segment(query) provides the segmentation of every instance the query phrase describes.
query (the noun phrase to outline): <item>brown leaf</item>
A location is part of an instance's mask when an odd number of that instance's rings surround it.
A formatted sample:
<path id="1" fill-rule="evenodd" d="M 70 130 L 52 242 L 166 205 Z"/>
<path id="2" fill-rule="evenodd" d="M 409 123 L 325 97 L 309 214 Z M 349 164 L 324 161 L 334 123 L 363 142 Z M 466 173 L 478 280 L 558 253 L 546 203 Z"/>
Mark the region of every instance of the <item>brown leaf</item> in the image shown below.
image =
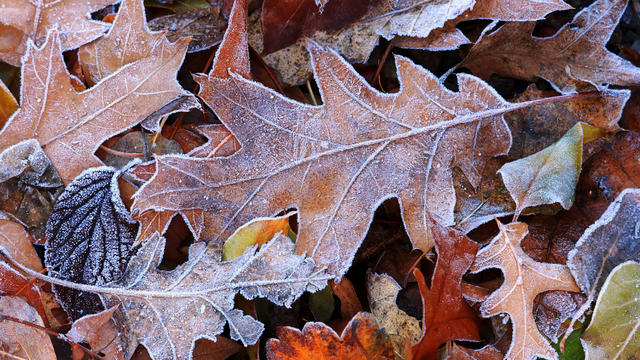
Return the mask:
<path id="1" fill-rule="evenodd" d="M 69 339 L 77 343 L 85 343 L 89 344 L 94 352 L 103 353 L 107 359 L 121 360 L 124 359 L 123 348 L 116 326 L 112 319 L 113 314 L 117 307 L 113 307 L 95 314 L 87 315 L 73 322 L 72 327 L 66 335 Z"/>
<path id="2" fill-rule="evenodd" d="M 61 52 L 61 45 L 57 31 L 52 31 L 47 42 L 40 48 L 30 48 L 25 57 L 25 65 L 22 69 L 21 107 L 11 118 L 0 134 L 0 151 L 24 139 L 35 138 L 40 144 L 64 182 L 68 183 L 86 168 L 101 165 L 100 161 L 93 154 L 101 142 L 112 135 L 134 125 L 148 117 L 166 104 L 191 95 L 183 90 L 175 79 L 175 74 L 183 59 L 186 41 L 172 51 L 165 48 L 165 42 L 160 48 L 161 57 L 146 57 L 122 68 L 92 88 L 79 94 L 71 87 Z"/>
<path id="3" fill-rule="evenodd" d="M 224 34 L 224 30 L 227 26 L 227 21 L 220 15 L 220 6 L 213 6 L 202 9 L 197 9 L 185 12 L 163 16 L 154 19 L 149 22 L 149 27 L 153 30 L 167 30 L 166 37 L 171 41 L 177 41 L 182 38 L 191 37 L 187 52 L 196 52 L 205 50 L 220 43 Z"/>
<path id="4" fill-rule="evenodd" d="M 423 305 L 422 337 L 419 342 L 412 347 L 412 356 L 416 359 L 437 360 L 437 349 L 445 342 L 451 340 L 480 340 L 478 328 L 479 319 L 463 298 L 460 285 L 462 278 L 473 262 L 479 245 L 456 230 L 433 224 L 432 228 L 438 257 L 430 287 L 427 287 L 426 281 L 419 269 L 413 271 L 419 286 Z"/>
<path id="5" fill-rule="evenodd" d="M 502 353 L 493 346 L 489 345 L 477 350 L 471 349 L 466 348 L 454 343 L 453 342 L 450 348 L 444 355 L 443 360 L 502 360 L 504 357 Z"/>
<path id="6" fill-rule="evenodd" d="M 613 268 L 628 260 L 640 261 L 640 247 L 638 247 L 638 238 L 640 234 L 640 189 L 625 189 L 595 223 L 587 228 L 576 244 L 575 248 L 569 253 L 567 264 L 581 289 L 589 298 L 586 305 L 590 304 Z"/>
<path id="7" fill-rule="evenodd" d="M 9 118 L 18 108 L 17 102 L 13 96 L 10 91 L 2 81 L 0 81 L 0 128 L 3 127 L 6 122 Z"/>
<path id="8" fill-rule="evenodd" d="M 278 339 L 270 339 L 267 343 L 267 358 L 274 360 L 284 360 L 289 359 L 294 360 L 316 359 L 320 358 L 328 360 L 353 359 L 394 359 L 393 346 L 385 333 L 380 330 L 373 316 L 362 311 L 351 320 L 340 336 L 331 329 L 322 323 L 314 322 L 307 323 L 301 331 L 291 327 L 282 327 L 278 329 Z"/>
<path id="9" fill-rule="evenodd" d="M 356 315 L 359 312 L 363 311 L 362 305 L 356 293 L 353 283 L 348 278 L 344 277 L 339 283 L 332 281 L 330 283 L 332 293 L 340 299 L 340 314 L 343 319 L 349 319 Z"/>
<path id="10" fill-rule="evenodd" d="M 13 65 L 20 66 L 21 58 L 29 47 L 27 43 L 30 38 L 37 46 L 42 46 L 46 41 L 49 32 L 53 29 L 57 29 L 60 36 L 60 49 L 64 51 L 76 48 L 101 36 L 108 27 L 106 23 L 90 20 L 91 13 L 115 2 L 114 0 L 104 0 L 86 1 L 80 0 L 37 1 L 1 0 L 0 5 L 0 22 L 6 26 L 0 26 L 0 34 L 9 31 L 8 37 L 13 39 L 12 43 L 0 42 L 0 59 Z"/>
<path id="11" fill-rule="evenodd" d="M 390 338 L 393 344 L 395 353 L 409 356 L 406 353 L 409 347 L 407 346 L 418 342 L 421 336 L 422 331 L 418 319 L 414 318 L 398 307 L 396 300 L 399 292 L 402 288 L 392 277 L 386 274 L 379 275 L 374 273 L 367 274 L 367 292 L 369 304 L 372 314 L 375 318 L 380 326 Z"/>
<path id="12" fill-rule="evenodd" d="M 497 0 L 477 0 L 472 9 L 468 10 L 454 19 L 450 20 L 441 28 L 437 29 L 430 33 L 428 37 L 424 38 L 410 37 L 401 37 L 394 41 L 394 45 L 399 47 L 423 49 L 433 51 L 451 50 L 469 42 L 467 38 L 461 31 L 456 28 L 456 25 L 464 21 L 483 19 L 488 19 L 496 21 L 530 21 L 542 19 L 549 13 L 555 11 L 571 9 L 571 7 L 561 0 L 553 0 L 534 2 L 505 1 Z"/>
<path id="13" fill-rule="evenodd" d="M 4 248 L 12 258 L 31 269 L 38 271 L 42 270 L 42 263 L 35 250 L 32 244 L 31 237 L 21 224 L 10 220 L 0 213 L 0 247 Z"/>
<path id="14" fill-rule="evenodd" d="M 625 0 L 598 0 L 577 14 L 571 23 L 564 25 L 553 37 L 543 38 L 531 36 L 536 22 L 516 23 L 507 23 L 498 30 L 484 37 L 473 47 L 461 66 L 467 67 L 480 77 L 488 78 L 492 73 L 529 80 L 539 77 L 546 79 L 561 93 L 565 93 L 590 88 L 585 82 L 601 90 L 606 84 L 632 86 L 640 82 L 640 70 L 627 61 L 608 51 L 605 47 L 606 43 L 617 24 L 627 4 Z"/>
<path id="15" fill-rule="evenodd" d="M 56 355 L 49 336 L 43 331 L 30 326 L 6 320 L 0 320 L 0 348 L 6 349 L 7 352 L 20 358 L 31 359 L 53 360 L 57 359 Z M 19 297 L 9 296 L 0 296 L 0 315 L 9 316 L 38 325 L 43 326 L 42 320 L 34 308 L 33 308 L 23 299 Z"/>
<path id="16" fill-rule="evenodd" d="M 49 326 L 49 324 L 42 299 L 40 289 L 35 284 L 28 282 L 30 281 L 4 262 L 0 262 L 0 297 L 5 296 L 18 296 L 24 298 L 30 306 L 37 311 L 46 326 Z"/>
<path id="17" fill-rule="evenodd" d="M 193 353 L 193 360 L 224 360 L 243 350 L 243 346 L 237 342 L 229 339 L 223 336 L 217 336 L 215 342 L 207 339 L 201 339 L 195 342 Z"/>
<path id="18" fill-rule="evenodd" d="M 505 225 L 498 222 L 500 233 L 492 240 L 490 244 L 479 251 L 476 259 L 471 268 L 471 272 L 478 272 L 490 268 L 498 268 L 502 270 L 505 280 L 501 287 L 495 292 L 482 304 L 480 311 L 485 318 L 502 313 L 506 313 L 510 316 L 513 328 L 512 342 L 505 358 L 531 360 L 538 356 L 555 359 L 556 354 L 547 341 L 539 332 L 536 326 L 532 311 L 533 301 L 536 295 L 542 292 L 550 290 L 562 290 L 576 292 L 580 291 L 566 266 L 554 264 L 536 262 L 527 255 L 521 248 L 521 241 L 527 234 L 527 225 L 523 223 L 513 223 Z"/>

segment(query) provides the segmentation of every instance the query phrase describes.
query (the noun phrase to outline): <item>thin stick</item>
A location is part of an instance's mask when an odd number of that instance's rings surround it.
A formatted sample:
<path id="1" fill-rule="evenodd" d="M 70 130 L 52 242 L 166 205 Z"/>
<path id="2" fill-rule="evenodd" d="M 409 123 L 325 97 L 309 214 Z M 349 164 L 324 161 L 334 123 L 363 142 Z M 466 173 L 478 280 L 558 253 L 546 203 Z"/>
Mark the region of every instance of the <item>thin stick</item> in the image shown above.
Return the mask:
<path id="1" fill-rule="evenodd" d="M 0 355 L 4 356 L 9 357 L 16 360 L 27 360 L 27 359 L 14 355 L 4 351 L 0 350 Z"/>
<path id="2" fill-rule="evenodd" d="M 42 326 L 26 321 L 13 317 L 0 314 L 0 321 L 5 320 L 17 323 L 38 329 L 39 330 L 43 331 L 48 334 L 58 338 L 72 344 L 78 345 L 84 352 L 93 357 L 99 359 L 103 359 L 103 357 L 89 349 L 75 342 L 70 339 L 65 335 L 46 328 Z"/>
<path id="3" fill-rule="evenodd" d="M 125 157 L 144 157 L 144 154 L 140 153 L 127 153 L 118 151 L 107 147 L 101 144 L 99 148 L 105 151 L 114 155 Z"/>
<path id="4" fill-rule="evenodd" d="M 207 156 L 207 158 L 211 158 L 215 156 L 215 154 L 219 151 L 221 147 L 225 145 L 233 136 L 234 135 L 230 134 L 221 141 Z"/>
<path id="5" fill-rule="evenodd" d="M 383 67 L 390 52 L 393 47 L 394 37 L 388 44 L 377 68 L 373 79 L 372 80 L 371 85 L 374 85 L 376 81 L 379 77 Z"/>
<path id="6" fill-rule="evenodd" d="M 160 135 L 161 131 L 161 130 L 164 126 L 168 118 L 168 116 L 163 116 L 159 125 L 160 129 L 160 131 L 155 132 L 150 145 L 152 150 L 154 146 L 157 138 Z M 143 133 L 144 135 L 144 132 Z"/>
<path id="7" fill-rule="evenodd" d="M 307 78 L 306 85 L 307 89 L 309 92 L 313 105 L 317 106 L 318 104 L 316 99 L 312 88 L 309 80 Z"/>

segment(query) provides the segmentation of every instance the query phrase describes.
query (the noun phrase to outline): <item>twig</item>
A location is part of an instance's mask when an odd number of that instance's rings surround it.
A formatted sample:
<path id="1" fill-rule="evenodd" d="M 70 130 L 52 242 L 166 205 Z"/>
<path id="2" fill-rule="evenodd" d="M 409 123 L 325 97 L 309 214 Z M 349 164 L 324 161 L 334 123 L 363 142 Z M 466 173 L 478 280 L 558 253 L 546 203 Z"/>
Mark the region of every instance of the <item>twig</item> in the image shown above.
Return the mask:
<path id="1" fill-rule="evenodd" d="M 215 156 L 215 154 L 219 151 L 221 147 L 225 145 L 233 136 L 234 135 L 230 134 L 221 141 L 207 156 L 207 158 L 210 158 Z"/>
<path id="2" fill-rule="evenodd" d="M 312 88 L 309 80 L 307 78 L 306 84 L 308 92 L 309 90 L 310 97 L 312 101 L 313 105 L 317 106 L 318 104 L 316 99 Z"/>
<path id="3" fill-rule="evenodd" d="M 0 315 L 0 321 L 6 320 L 24 325 L 35 328 L 60 339 L 72 344 L 78 345 L 84 352 L 93 357 L 97 359 L 104 359 L 103 357 L 91 350 L 85 347 L 80 344 L 75 342 L 70 339 L 65 335 L 46 328 L 42 326 L 23 320 L 13 317 L 5 315 Z"/>

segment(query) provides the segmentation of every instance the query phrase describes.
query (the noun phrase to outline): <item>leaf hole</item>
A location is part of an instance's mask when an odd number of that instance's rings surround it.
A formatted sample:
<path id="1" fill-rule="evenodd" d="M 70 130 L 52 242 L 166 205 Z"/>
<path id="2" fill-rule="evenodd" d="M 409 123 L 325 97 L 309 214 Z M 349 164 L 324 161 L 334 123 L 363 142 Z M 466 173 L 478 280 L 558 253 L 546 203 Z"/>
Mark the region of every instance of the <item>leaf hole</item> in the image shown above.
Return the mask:
<path id="1" fill-rule="evenodd" d="M 194 238 L 189 229 L 182 216 L 176 215 L 172 219 L 168 228 L 164 235 L 166 239 L 164 254 L 159 269 L 166 270 L 172 270 L 188 260 L 188 247 L 194 242 Z"/>

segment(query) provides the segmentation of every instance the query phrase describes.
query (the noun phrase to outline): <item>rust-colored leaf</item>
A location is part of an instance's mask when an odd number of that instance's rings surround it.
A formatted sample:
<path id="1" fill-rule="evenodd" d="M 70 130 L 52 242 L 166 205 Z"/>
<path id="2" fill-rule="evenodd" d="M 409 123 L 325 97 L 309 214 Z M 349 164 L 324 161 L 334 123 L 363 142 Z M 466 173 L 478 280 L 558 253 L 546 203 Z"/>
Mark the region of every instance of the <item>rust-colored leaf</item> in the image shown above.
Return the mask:
<path id="1" fill-rule="evenodd" d="M 186 41 L 172 51 L 165 49 L 159 57 L 146 57 L 124 67 L 88 90 L 78 93 L 71 86 L 62 56 L 58 32 L 52 31 L 42 48 L 30 47 L 25 56 L 25 65 L 22 69 L 21 107 L 11 118 L 0 134 L 0 151 L 25 139 L 35 138 L 40 144 L 65 183 L 69 182 L 86 168 L 102 164 L 93 154 L 102 141 L 114 134 L 132 126 L 148 117 L 157 118 L 157 111 L 164 114 L 162 107 L 178 99 L 191 96 L 181 88 L 174 76 L 183 59 Z"/>
<path id="2" fill-rule="evenodd" d="M 32 359 L 53 360 L 57 359 L 51 340 L 48 335 L 43 331 L 27 325 L 21 324 L 7 320 L 0 320 L 0 347 L 7 349 L 9 354 L 17 357 L 17 358 Z M 0 315 L 8 316 L 40 326 L 44 325 L 37 311 L 32 307 L 23 299 L 19 297 L 9 296 L 0 296 Z"/>
<path id="3" fill-rule="evenodd" d="M 3 247 L 11 256 L 22 264 L 36 271 L 42 270 L 42 263 L 35 250 L 32 244 L 32 238 L 22 225 L 14 221 L 9 220 L 0 212 L 0 247 Z"/>
<path id="4" fill-rule="evenodd" d="M 451 340 L 480 340 L 478 329 L 479 319 L 462 297 L 461 286 L 462 277 L 472 264 L 479 245 L 458 231 L 435 224 L 432 228 L 438 257 L 430 287 L 427 286 L 424 276 L 418 269 L 413 271 L 419 286 L 423 305 L 422 337 L 419 342 L 412 347 L 412 354 L 415 359 L 437 360 L 437 349 L 445 342 Z"/>
<path id="5" fill-rule="evenodd" d="M 21 58 L 28 49 L 28 40 L 32 40 L 38 47 L 46 42 L 48 32 L 56 28 L 60 35 L 60 49 L 64 51 L 76 48 L 97 38 L 108 28 L 108 24 L 89 19 L 91 13 L 117 1 L 111 0 L 95 0 L 91 1 L 77 0 L 41 0 L 33 1 L 11 0 L 1 0 L 0 6 L 0 33 L 4 34 L 9 32 L 8 37 L 14 40 L 8 43 L 0 40 L 0 59 L 13 65 L 20 66 Z"/>
<path id="6" fill-rule="evenodd" d="M 103 353 L 107 359 L 124 360 L 123 346 L 114 322 L 112 319 L 113 314 L 117 307 L 104 310 L 96 314 L 87 315 L 73 322 L 71 330 L 65 335 L 71 340 L 77 343 L 86 343 L 90 345 L 92 350 L 96 352 Z M 79 351 L 74 348 L 74 352 Z"/>
<path id="7" fill-rule="evenodd" d="M 480 309 L 483 316 L 488 317 L 502 313 L 509 314 L 513 326 L 512 342 L 505 358 L 531 360 L 539 356 L 551 359 L 556 359 L 557 355 L 546 339 L 541 335 L 536 326 L 532 309 L 535 296 L 540 293 L 550 290 L 562 290 L 576 292 L 580 291 L 567 267 L 563 265 L 535 262 L 521 249 L 521 241 L 527 234 L 527 225 L 523 223 L 513 223 L 504 225 L 498 221 L 500 233 L 492 240 L 490 244 L 479 251 L 476 259 L 471 268 L 471 272 L 478 272 L 490 268 L 498 268 L 502 270 L 505 280 L 501 287 L 485 300 Z"/>
<path id="8" fill-rule="evenodd" d="M 9 118 L 18 108 L 17 102 L 13 96 L 10 91 L 2 81 L 0 81 L 0 128 L 3 127 L 6 122 Z"/>
<path id="9" fill-rule="evenodd" d="M 267 358 L 273 360 L 288 360 L 322 359 L 331 360 L 352 359 L 356 360 L 375 359 L 394 359 L 393 346 L 385 333 L 381 331 L 372 315 L 361 311 L 351 320 L 340 336 L 331 329 L 322 323 L 308 322 L 301 331 L 290 327 L 282 327 L 278 329 L 278 339 L 270 339 L 267 343 Z"/>
<path id="10" fill-rule="evenodd" d="M 0 262 L 0 297 L 5 296 L 18 296 L 24 298 L 30 306 L 34 308 L 38 313 L 46 326 L 49 325 L 41 295 L 41 291 L 36 285 L 32 283 L 18 272 L 10 267 L 4 262 Z"/>
<path id="11" fill-rule="evenodd" d="M 476 74 L 483 78 L 487 78 L 493 73 L 530 80 L 539 77 L 546 79 L 559 91 L 563 93 L 580 90 L 594 86 L 601 90 L 607 84 L 632 86 L 640 82 L 640 69 L 634 66 L 628 61 L 610 52 L 604 47 L 616 26 L 627 4 L 626 0 L 598 0 L 577 14 L 571 23 L 564 25 L 553 37 L 543 38 L 531 36 L 536 22 L 516 23 L 507 23 L 498 30 L 482 38 L 472 49 L 462 65 L 469 68 Z"/>

